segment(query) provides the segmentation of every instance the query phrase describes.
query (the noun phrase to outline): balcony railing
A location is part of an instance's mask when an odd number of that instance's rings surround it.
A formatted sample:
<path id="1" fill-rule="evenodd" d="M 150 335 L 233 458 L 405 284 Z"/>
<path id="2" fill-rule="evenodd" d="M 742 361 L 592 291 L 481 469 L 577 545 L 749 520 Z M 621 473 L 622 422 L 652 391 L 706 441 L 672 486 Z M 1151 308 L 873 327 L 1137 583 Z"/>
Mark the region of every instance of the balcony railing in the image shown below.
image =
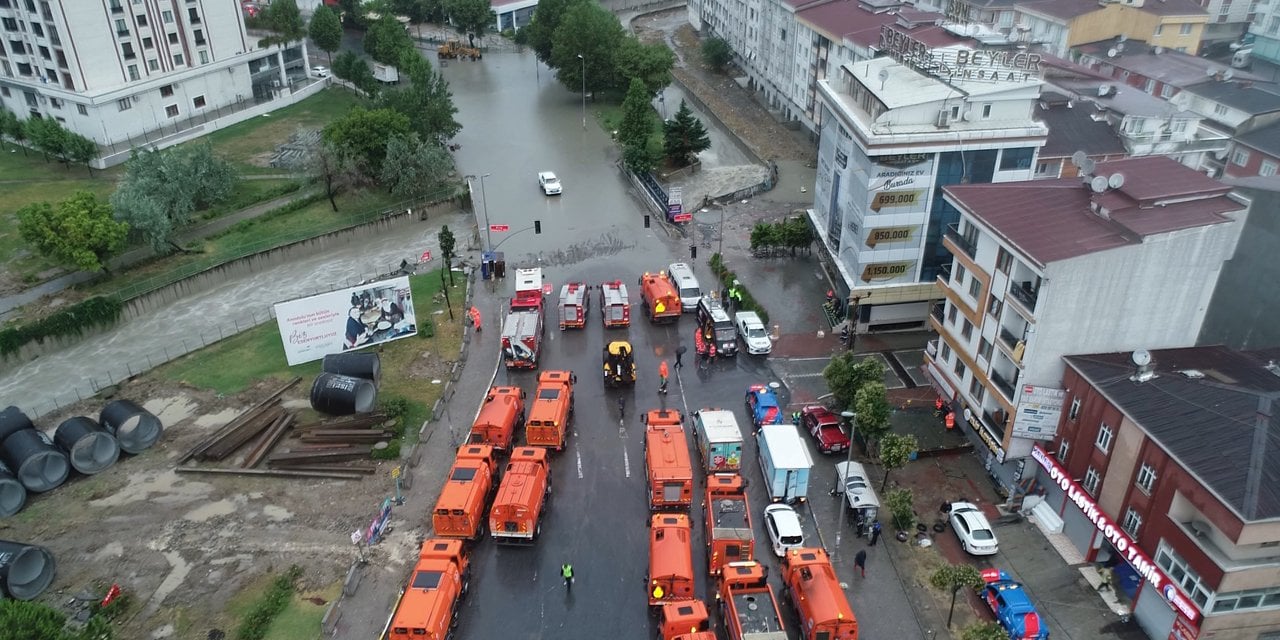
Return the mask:
<path id="1" fill-rule="evenodd" d="M 1014 391 L 1018 376 L 1015 371 L 1012 382 L 996 371 L 992 370 L 990 375 L 990 379 L 995 386 L 1001 391 L 1011 403 L 1014 399 L 1015 395 Z"/>
<path id="2" fill-rule="evenodd" d="M 1006 423 L 1007 419 L 984 410 L 981 415 L 984 422 L 999 439 L 1003 440 L 1006 428 Z M 998 410 L 997 413 L 1004 413 Z"/>
<path id="3" fill-rule="evenodd" d="M 1038 297 L 1038 291 L 1039 287 L 1033 287 L 1031 281 L 1020 282 L 1012 283 L 1009 290 L 1012 297 L 1019 301 L 1029 311 L 1034 313 Z"/>
<path id="4" fill-rule="evenodd" d="M 940 302 L 936 302 L 930 306 L 930 315 L 936 319 L 940 324 L 944 324 L 944 303 Z"/>
<path id="5" fill-rule="evenodd" d="M 998 337 L 1001 342 L 1011 350 L 1015 349 L 1017 345 L 1022 339 L 1021 337 L 1014 334 L 1004 327 L 1003 326 L 999 328 Z"/>
<path id="6" fill-rule="evenodd" d="M 949 239 L 970 258 L 975 258 L 976 254 L 976 247 L 965 238 L 959 231 L 958 224 L 949 224 L 945 233 L 945 237 Z"/>

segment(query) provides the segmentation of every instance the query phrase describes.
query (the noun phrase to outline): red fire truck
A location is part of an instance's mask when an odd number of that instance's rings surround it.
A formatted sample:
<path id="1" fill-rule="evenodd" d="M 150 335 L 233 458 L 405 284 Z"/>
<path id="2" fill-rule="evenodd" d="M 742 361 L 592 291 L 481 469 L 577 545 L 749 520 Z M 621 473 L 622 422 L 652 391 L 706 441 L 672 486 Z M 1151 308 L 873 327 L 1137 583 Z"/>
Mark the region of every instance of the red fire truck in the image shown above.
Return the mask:
<path id="1" fill-rule="evenodd" d="M 537 368 L 539 352 L 544 332 L 544 316 L 541 268 L 516 269 L 516 292 L 502 327 L 501 344 L 505 366 L 509 368 Z"/>
<path id="2" fill-rule="evenodd" d="M 600 285 L 601 297 L 600 301 L 603 323 L 606 328 L 629 327 L 630 321 L 630 310 L 629 299 L 626 285 L 619 280 L 605 282 Z"/>

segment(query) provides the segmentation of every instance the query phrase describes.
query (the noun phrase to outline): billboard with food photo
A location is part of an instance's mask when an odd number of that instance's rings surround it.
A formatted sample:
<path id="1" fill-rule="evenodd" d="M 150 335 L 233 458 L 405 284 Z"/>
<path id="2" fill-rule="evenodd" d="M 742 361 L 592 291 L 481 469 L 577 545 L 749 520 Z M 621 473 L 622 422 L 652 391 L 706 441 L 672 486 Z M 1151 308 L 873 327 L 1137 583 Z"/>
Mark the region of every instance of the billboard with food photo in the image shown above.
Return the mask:
<path id="1" fill-rule="evenodd" d="M 274 310 L 289 366 L 321 359 L 325 356 L 411 336 L 417 333 L 416 319 L 413 308 L 408 276 L 364 284 L 276 304 Z"/>

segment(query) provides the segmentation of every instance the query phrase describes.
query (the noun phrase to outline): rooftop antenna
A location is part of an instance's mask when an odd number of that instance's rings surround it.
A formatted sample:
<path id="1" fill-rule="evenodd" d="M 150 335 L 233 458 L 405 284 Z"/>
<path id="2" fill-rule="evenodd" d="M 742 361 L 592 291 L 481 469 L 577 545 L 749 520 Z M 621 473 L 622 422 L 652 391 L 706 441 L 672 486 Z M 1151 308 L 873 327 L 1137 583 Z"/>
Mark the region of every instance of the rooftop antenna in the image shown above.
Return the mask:
<path id="1" fill-rule="evenodd" d="M 881 85 L 880 90 L 883 91 L 886 82 L 890 75 L 887 69 L 881 69 L 878 75 Z"/>
<path id="2" fill-rule="evenodd" d="M 1112 189 L 1120 189 L 1125 183 L 1125 177 L 1120 173 L 1114 173 L 1108 179 L 1108 186 Z"/>
<path id="3" fill-rule="evenodd" d="M 1095 193 L 1103 193 L 1107 188 L 1108 182 L 1106 177 L 1100 176 L 1096 176 L 1089 182 L 1091 190 Z"/>
<path id="4" fill-rule="evenodd" d="M 1144 349 L 1140 349 L 1133 352 L 1131 358 L 1133 363 L 1137 368 L 1136 373 L 1129 380 L 1136 382 L 1145 382 L 1155 377 L 1154 367 L 1150 352 Z"/>
<path id="5" fill-rule="evenodd" d="M 1233 69 L 1227 69 L 1223 76 L 1223 81 L 1229 81 L 1233 79 L 1235 75 Z"/>
<path id="6" fill-rule="evenodd" d="M 1107 52 L 1107 57 L 1113 58 L 1117 56 L 1119 52 L 1118 48 L 1110 48 Z"/>
<path id="7" fill-rule="evenodd" d="M 1091 158 L 1086 157 L 1082 164 L 1080 168 L 1083 175 L 1091 175 L 1096 168 L 1096 161 Z"/>
<path id="8" fill-rule="evenodd" d="M 1077 150 L 1072 154 L 1071 159 L 1072 164 L 1078 169 L 1081 169 L 1084 163 L 1088 158 L 1086 152 L 1083 150 Z"/>

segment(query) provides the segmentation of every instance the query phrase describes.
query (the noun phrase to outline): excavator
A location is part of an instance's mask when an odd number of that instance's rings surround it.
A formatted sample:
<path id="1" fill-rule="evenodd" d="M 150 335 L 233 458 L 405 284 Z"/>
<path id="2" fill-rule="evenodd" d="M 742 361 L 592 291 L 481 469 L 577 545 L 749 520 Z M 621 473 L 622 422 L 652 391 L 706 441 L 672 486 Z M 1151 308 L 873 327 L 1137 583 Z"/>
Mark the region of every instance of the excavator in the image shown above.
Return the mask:
<path id="1" fill-rule="evenodd" d="M 628 341 L 612 341 L 603 351 L 603 372 L 605 385 L 610 388 L 635 384 L 636 379 L 636 367 L 634 361 L 632 347 Z"/>
<path id="2" fill-rule="evenodd" d="M 478 48 L 466 46 L 459 41 L 450 40 L 438 46 L 438 57 L 441 59 L 464 59 L 477 60 L 482 58 L 482 53 Z"/>

